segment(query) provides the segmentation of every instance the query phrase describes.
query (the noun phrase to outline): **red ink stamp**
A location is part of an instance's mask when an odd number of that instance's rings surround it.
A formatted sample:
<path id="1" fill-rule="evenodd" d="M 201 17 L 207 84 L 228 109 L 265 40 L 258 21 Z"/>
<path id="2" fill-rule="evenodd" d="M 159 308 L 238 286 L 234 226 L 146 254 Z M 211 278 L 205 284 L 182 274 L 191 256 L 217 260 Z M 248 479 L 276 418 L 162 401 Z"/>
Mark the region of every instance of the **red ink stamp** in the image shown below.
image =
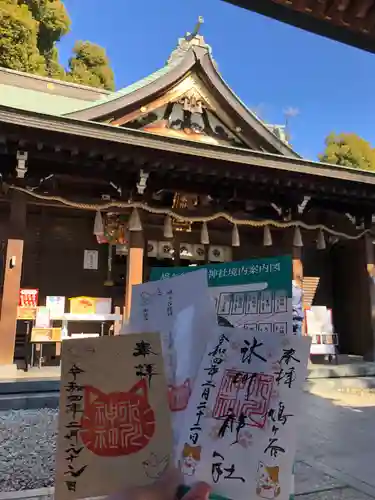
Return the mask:
<path id="1" fill-rule="evenodd" d="M 191 388 L 190 379 L 186 379 L 182 385 L 177 386 L 169 385 L 168 389 L 169 407 L 172 412 L 182 411 L 186 409 L 188 404 L 189 399 L 191 394 Z"/>
<path id="2" fill-rule="evenodd" d="M 274 381 L 274 376 L 260 373 L 251 373 L 233 370 L 226 370 L 223 376 L 217 396 L 213 412 L 213 418 L 219 419 L 223 419 L 227 417 L 230 409 L 237 418 L 242 414 L 246 417 L 246 424 L 253 427 L 263 428 L 266 422 Z"/>
<path id="3" fill-rule="evenodd" d="M 84 407 L 81 425 L 80 437 L 85 447 L 96 455 L 106 457 L 117 457 L 135 453 L 145 448 L 155 433 L 155 414 L 148 401 L 147 383 L 144 379 L 137 383 L 127 392 L 114 392 L 106 394 L 91 386 L 84 386 Z"/>

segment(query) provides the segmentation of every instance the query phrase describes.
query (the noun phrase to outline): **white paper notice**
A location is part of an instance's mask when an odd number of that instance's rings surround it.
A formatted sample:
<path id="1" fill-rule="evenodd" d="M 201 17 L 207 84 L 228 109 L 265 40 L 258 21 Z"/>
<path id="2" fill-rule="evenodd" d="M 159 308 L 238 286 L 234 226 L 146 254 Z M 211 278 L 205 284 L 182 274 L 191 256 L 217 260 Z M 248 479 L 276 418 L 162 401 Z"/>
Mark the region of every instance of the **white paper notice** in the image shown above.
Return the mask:
<path id="1" fill-rule="evenodd" d="M 302 388 L 306 375 L 310 343 L 308 339 L 294 336 L 282 337 L 273 334 L 257 332 L 253 334 L 243 329 L 234 329 L 221 327 L 219 336 L 211 342 L 204 355 L 185 416 L 185 421 L 177 449 L 178 460 L 186 485 L 191 485 L 201 480 L 213 485 L 213 492 L 231 499 L 242 500 L 261 498 L 289 500 L 291 477 L 295 452 L 297 415 Z"/>
<path id="2" fill-rule="evenodd" d="M 132 303 L 129 324 L 124 327 L 121 333 L 151 331 L 160 332 L 161 336 L 166 373 L 168 384 L 170 409 L 174 413 L 172 418 L 175 437 L 177 443 L 177 435 L 183 422 L 183 413 L 187 406 L 194 382 L 208 341 L 217 324 L 216 314 L 213 300 L 207 285 L 207 270 L 199 270 L 195 272 L 164 280 L 145 283 L 132 288 Z"/>

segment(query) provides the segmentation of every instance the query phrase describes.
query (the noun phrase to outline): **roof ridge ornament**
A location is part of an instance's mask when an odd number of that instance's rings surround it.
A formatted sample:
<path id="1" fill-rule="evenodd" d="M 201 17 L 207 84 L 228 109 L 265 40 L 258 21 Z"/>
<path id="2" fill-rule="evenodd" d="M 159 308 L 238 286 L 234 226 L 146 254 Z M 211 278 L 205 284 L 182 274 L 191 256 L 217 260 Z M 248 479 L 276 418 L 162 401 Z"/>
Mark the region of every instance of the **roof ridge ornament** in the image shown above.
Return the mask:
<path id="1" fill-rule="evenodd" d="M 185 36 L 185 40 L 188 42 L 192 41 L 199 33 L 201 27 L 204 23 L 204 18 L 201 16 L 200 15 L 192 33 L 187 32 Z"/>
<path id="2" fill-rule="evenodd" d="M 187 32 L 184 37 L 178 39 L 178 44 L 171 54 L 166 64 L 178 63 L 186 54 L 192 47 L 200 47 L 206 49 L 211 54 L 211 47 L 205 42 L 204 38 L 200 33 L 200 29 L 204 22 L 203 16 L 199 16 L 196 24 L 192 33 Z"/>

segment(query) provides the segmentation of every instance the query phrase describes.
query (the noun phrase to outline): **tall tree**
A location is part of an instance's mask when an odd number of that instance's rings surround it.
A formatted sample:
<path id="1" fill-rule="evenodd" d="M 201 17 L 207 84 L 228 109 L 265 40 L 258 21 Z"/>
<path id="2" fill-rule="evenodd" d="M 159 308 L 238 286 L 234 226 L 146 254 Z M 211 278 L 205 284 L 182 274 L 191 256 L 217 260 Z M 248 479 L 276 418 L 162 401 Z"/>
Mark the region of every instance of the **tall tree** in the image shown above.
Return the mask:
<path id="1" fill-rule="evenodd" d="M 57 44 L 63 36 L 69 32 L 71 21 L 62 0 L 0 0 L 0 66 L 39 75 L 47 75 L 54 78 L 112 90 L 114 89 L 114 75 L 104 48 L 88 42 L 77 42 L 74 48 L 72 57 L 69 62 L 68 74 L 59 62 Z"/>
<path id="2" fill-rule="evenodd" d="M 43 57 L 40 55 L 37 44 L 38 22 L 33 18 L 31 13 L 26 5 L 18 5 L 17 0 L 0 0 L 0 66 L 7 68 L 41 75 L 45 75 L 45 66 Z"/>
<path id="3" fill-rule="evenodd" d="M 325 143 L 326 147 L 324 152 L 319 155 L 319 160 L 325 162 L 347 167 L 350 167 L 365 170 L 375 170 L 375 149 L 364 139 L 353 133 L 342 133 L 338 134 L 332 133 L 327 136 Z"/>
<path id="4" fill-rule="evenodd" d="M 114 75 L 109 63 L 109 62 L 105 49 L 95 44 L 85 41 L 77 41 L 73 49 L 74 56 L 69 61 L 69 70 L 67 77 L 70 81 L 81 84 L 91 85 L 91 86 L 104 88 L 108 90 L 114 90 Z"/>
<path id="5" fill-rule="evenodd" d="M 64 67 L 59 63 L 58 56 L 58 51 L 57 47 L 53 47 L 51 51 L 46 59 L 46 72 L 49 77 L 59 80 L 66 80 L 66 73 Z"/>
<path id="6" fill-rule="evenodd" d="M 71 21 L 64 5 L 61 0 L 17 0 L 22 4 L 26 4 L 29 8 L 33 17 L 39 24 L 39 28 L 37 41 L 40 54 L 45 58 L 46 64 L 46 68 L 48 76 L 53 77 L 60 78 L 64 76 L 64 69 L 58 62 L 58 54 L 56 44 L 64 35 L 68 33 L 70 29 Z"/>

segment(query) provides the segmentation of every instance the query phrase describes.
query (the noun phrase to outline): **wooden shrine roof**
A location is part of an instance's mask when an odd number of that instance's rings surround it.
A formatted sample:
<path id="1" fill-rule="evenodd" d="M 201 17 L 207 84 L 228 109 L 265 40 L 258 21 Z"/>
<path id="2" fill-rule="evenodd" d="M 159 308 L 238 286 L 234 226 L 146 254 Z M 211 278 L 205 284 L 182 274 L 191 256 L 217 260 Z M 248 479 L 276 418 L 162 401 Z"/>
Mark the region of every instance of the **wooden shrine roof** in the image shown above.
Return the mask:
<path id="1" fill-rule="evenodd" d="M 53 115 L 61 115 L 81 108 L 92 101 L 97 101 L 111 94 L 109 91 L 49 78 L 4 68 L 0 68 L 0 103 L 14 108 L 47 113 Z"/>
<path id="2" fill-rule="evenodd" d="M 220 185 L 227 180 L 232 186 L 245 191 L 245 198 L 251 195 L 248 187 L 257 190 L 266 185 L 277 191 L 281 188 L 290 195 L 302 193 L 302 187 L 307 193 L 323 192 L 328 199 L 365 200 L 373 206 L 375 202 L 375 173 L 301 159 L 283 138 L 251 112 L 229 87 L 219 72 L 210 48 L 196 30 L 192 35 L 188 34 L 180 40 L 165 66 L 148 77 L 126 88 L 113 93 L 76 85 L 58 82 L 0 69 L 0 153 L 10 157 L 18 151 L 28 151 L 31 162 L 48 162 L 48 175 L 59 169 L 64 175 L 73 165 L 77 173 L 87 175 L 87 164 L 100 163 L 100 169 L 90 171 L 92 181 L 104 180 L 107 171 L 113 167 L 122 180 L 144 169 L 151 173 L 160 188 L 168 185 L 171 190 L 184 189 L 189 179 L 189 187 L 207 189 L 207 182 L 215 182 Z M 185 105 L 189 106 L 190 116 L 205 113 L 205 129 L 196 131 L 196 123 L 180 121 L 178 131 L 175 125 L 178 120 L 171 119 L 170 109 L 177 106 L 185 112 Z M 8 97 L 13 95 L 13 99 L 3 99 L 2 86 L 7 87 Z M 45 95 L 44 104 L 38 107 L 38 96 Z M 146 121 L 153 115 L 157 121 Z M 173 123 L 173 127 L 165 126 L 165 122 Z M 70 104 L 62 111 L 68 100 Z"/>
<path id="3" fill-rule="evenodd" d="M 65 117 L 54 117 L 43 114 L 16 110 L 0 105 L 0 121 L 3 125 L 0 131 L 0 142 L 10 139 L 19 143 L 18 147 L 26 149 L 30 146 L 38 143 L 38 149 L 48 146 L 56 146 L 56 151 L 71 150 L 77 155 L 81 152 L 89 157 L 94 153 L 110 153 L 111 158 L 119 161 L 130 152 L 124 146 L 136 148 L 136 154 L 141 159 L 154 151 L 169 154 L 176 154 L 182 158 L 191 158 L 192 169 L 197 173 L 205 170 L 205 159 L 212 161 L 223 174 L 225 169 L 230 170 L 240 178 L 245 170 L 251 178 L 252 167 L 260 169 L 270 176 L 280 172 L 308 182 L 314 178 L 323 182 L 330 181 L 350 182 L 356 185 L 362 184 L 364 188 L 375 186 L 375 173 L 302 159 L 239 148 L 210 144 L 197 144 L 192 141 L 160 136 L 147 132 L 129 129 L 120 129 L 104 123 L 87 122 Z M 184 161 L 181 161 L 181 169 L 185 168 Z M 197 156 L 204 161 L 196 161 Z M 164 167 L 158 166 L 159 170 Z"/>
<path id="4" fill-rule="evenodd" d="M 370 52 L 375 52 L 375 0 L 369 0 L 224 0 L 230 3 L 267 16 L 303 29 Z"/>
<path id="5" fill-rule="evenodd" d="M 150 75 L 133 84 L 115 92 L 98 91 L 96 96 L 89 95 L 86 87 L 46 79 L 43 86 L 43 78 L 27 77 L 21 73 L 0 71 L 0 104 L 17 109 L 43 113 L 54 116 L 64 116 L 85 122 L 90 121 L 111 123 L 124 129 L 138 127 L 158 134 L 179 136 L 184 139 L 188 138 L 197 142 L 235 143 L 252 149 L 294 157 L 299 157 L 287 141 L 281 126 L 268 125 L 258 118 L 240 99 L 227 84 L 219 72 L 210 47 L 198 33 L 199 23 L 192 35 L 188 33 L 178 41 L 177 46 L 164 66 Z M 173 127 L 171 106 L 187 109 L 184 101 L 190 101 L 203 119 L 205 127 L 197 127 L 197 120 L 190 126 L 180 123 L 180 128 L 176 130 L 175 119 Z M 153 124 L 151 119 L 158 114 L 158 118 Z M 167 107 L 169 114 L 162 111 Z"/>

